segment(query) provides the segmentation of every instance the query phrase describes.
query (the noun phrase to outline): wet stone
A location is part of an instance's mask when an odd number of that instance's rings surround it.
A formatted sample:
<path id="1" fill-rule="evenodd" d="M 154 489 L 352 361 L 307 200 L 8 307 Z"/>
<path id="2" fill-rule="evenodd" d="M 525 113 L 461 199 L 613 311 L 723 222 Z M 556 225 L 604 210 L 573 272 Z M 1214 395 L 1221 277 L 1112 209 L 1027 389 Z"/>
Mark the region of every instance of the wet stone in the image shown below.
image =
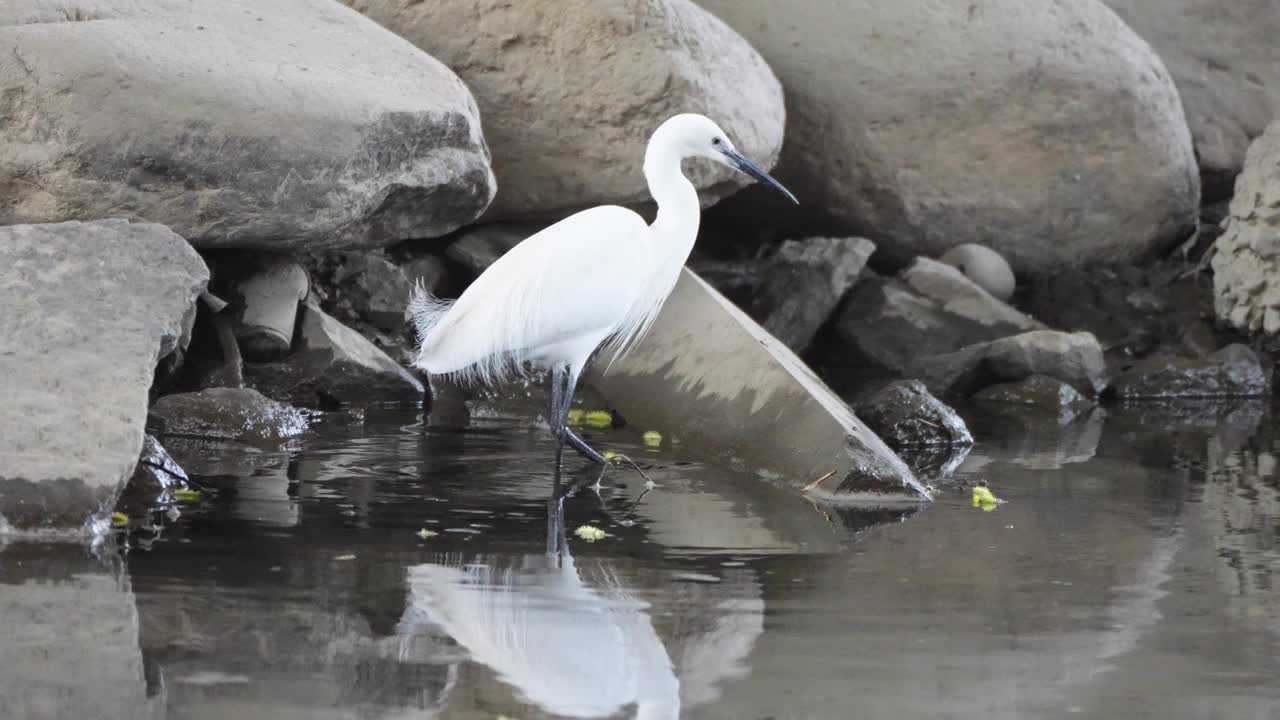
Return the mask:
<path id="1" fill-rule="evenodd" d="M 1154 355 L 1142 359 L 1116 377 L 1108 388 L 1110 394 L 1121 400 L 1154 399 L 1252 397 L 1266 394 L 1268 387 L 1267 375 L 1257 354 L 1243 344 L 1231 344 L 1203 359 L 1163 354 Z"/>
<path id="2" fill-rule="evenodd" d="M 856 407 L 857 415 L 895 451 L 906 447 L 944 445 L 971 445 L 973 439 L 964 422 L 954 410 L 931 395 L 920 381 L 911 380 L 893 382 L 869 394 Z"/>
<path id="3" fill-rule="evenodd" d="M 169 395 L 161 398 L 152 406 L 148 419 L 148 429 L 167 439 L 171 436 L 232 441 L 254 444 L 276 444 L 304 433 L 308 426 L 307 418 L 300 410 L 268 398 L 256 390 L 244 388 L 214 388 L 197 392 Z"/>
<path id="4" fill-rule="evenodd" d="M 1057 414 L 1064 417 L 1069 417 L 1089 407 L 1093 404 L 1071 385 L 1058 379 L 1046 375 L 1036 374 L 1019 381 L 1008 383 L 1000 383 L 983 388 L 974 395 L 974 399 L 981 402 L 1032 408 Z"/>
<path id="5" fill-rule="evenodd" d="M 167 489 L 184 487 L 190 480 L 180 464 L 176 463 L 154 435 L 147 433 L 144 438 L 144 447 L 137 466 L 129 483 L 128 491 L 141 490 L 148 493 L 158 493 Z"/>

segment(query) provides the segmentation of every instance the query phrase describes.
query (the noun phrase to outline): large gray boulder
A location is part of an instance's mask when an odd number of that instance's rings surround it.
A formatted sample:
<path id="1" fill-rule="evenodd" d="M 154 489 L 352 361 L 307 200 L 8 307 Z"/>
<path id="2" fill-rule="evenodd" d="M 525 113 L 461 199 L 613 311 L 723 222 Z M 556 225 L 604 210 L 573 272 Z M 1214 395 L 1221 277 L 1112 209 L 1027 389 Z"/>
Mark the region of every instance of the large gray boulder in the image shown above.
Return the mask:
<path id="1" fill-rule="evenodd" d="M 687 0 L 558 0 L 554 2 L 508 2 L 464 0 L 343 0 L 449 65 L 464 79 L 478 100 L 500 190 L 487 218 L 556 213 L 604 203 L 627 204 L 650 201 L 640 164 L 648 137 L 660 123 L 678 112 L 702 112 L 718 122 L 741 151 L 767 169 L 776 161 L 783 137 L 784 113 L 782 89 L 767 64 L 749 44 L 716 18 Z M 749 179 L 710 162 L 697 162 L 687 168 L 706 202 L 734 191 Z"/>
<path id="2" fill-rule="evenodd" d="M 1249 142 L 1261 134 L 1268 123 L 1280 116 L 1280 35 L 1280 14 L 1274 0 L 1159 0 L 1103 0 L 1158 52 L 1176 83 L 1195 145 L 1207 196 L 1229 197 L 1232 181 L 1243 165 Z"/>
<path id="3" fill-rule="evenodd" d="M 848 231 L 869 233 L 882 250 L 935 256 L 960 243 L 982 243 L 1002 253 L 1016 270 L 1045 271 L 1069 265 L 1131 259 L 1181 237 L 1195 225 L 1200 185 L 1189 133 L 1174 84 L 1153 50 L 1098 0 L 992 0 L 981 3 L 906 0 L 902 2 L 798 0 L 781 9 L 772 0 L 700 0 L 759 49 L 782 80 L 787 96 L 787 139 L 776 174 L 808 208 L 823 208 Z M 749 203 L 763 217 L 778 211 L 771 197 L 753 193 Z"/>
<path id="4" fill-rule="evenodd" d="M 588 370 L 588 379 L 632 425 L 676 438 L 689 453 L 724 462 L 740 463 L 827 499 L 881 503 L 915 502 L 929 498 L 908 467 L 790 350 L 694 274 L 685 270 L 646 337 L 627 355 L 610 366 L 606 355 Z"/>
<path id="5" fill-rule="evenodd" d="M 1237 180 L 1224 233 L 1216 240 L 1216 252 L 1213 258 L 1215 310 L 1217 318 L 1236 329 L 1251 333 L 1261 331 L 1272 337 L 1280 333 L 1280 122 L 1276 122 L 1250 146 L 1244 169 Z"/>
<path id="6" fill-rule="evenodd" d="M 133 471 L 142 449 L 149 390 L 158 359 L 178 348 L 194 317 L 196 299 L 208 282 L 208 271 L 198 255 L 183 239 L 160 225 L 109 221 L 0 227 L 0 402 L 0 517 L 16 528 L 79 529 L 91 513 L 109 509 Z"/>
<path id="7" fill-rule="evenodd" d="M 464 84 L 442 64 L 353 11 L 329 0 L 221 0 L 217 2 L 114 0 L 71 4 L 57 0 L 10 0 L 0 6 L 0 194 L 0 224 L 121 216 L 165 223 L 198 247 L 230 246 L 287 249 L 385 245 L 404 238 L 442 235 L 476 218 L 496 192 L 475 103 Z"/>

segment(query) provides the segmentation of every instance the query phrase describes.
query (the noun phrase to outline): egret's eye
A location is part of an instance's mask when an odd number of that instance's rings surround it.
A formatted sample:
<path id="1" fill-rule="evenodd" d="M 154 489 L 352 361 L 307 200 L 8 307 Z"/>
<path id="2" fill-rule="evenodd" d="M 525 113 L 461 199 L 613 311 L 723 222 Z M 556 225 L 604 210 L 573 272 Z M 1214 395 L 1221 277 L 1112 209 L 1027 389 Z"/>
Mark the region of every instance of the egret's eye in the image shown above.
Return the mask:
<path id="1" fill-rule="evenodd" d="M 721 138 L 717 137 L 712 140 L 712 145 L 714 146 L 718 146 L 722 144 L 722 142 Z"/>

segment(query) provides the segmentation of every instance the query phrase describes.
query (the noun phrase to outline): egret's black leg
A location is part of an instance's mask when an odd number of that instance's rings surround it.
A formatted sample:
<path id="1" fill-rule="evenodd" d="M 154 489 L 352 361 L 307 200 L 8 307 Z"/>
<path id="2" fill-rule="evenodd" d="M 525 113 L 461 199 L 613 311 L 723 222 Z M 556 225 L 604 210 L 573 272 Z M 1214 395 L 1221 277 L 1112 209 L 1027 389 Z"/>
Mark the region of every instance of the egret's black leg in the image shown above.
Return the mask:
<path id="1" fill-rule="evenodd" d="M 557 439 L 556 468 L 560 467 L 564 444 L 568 444 L 576 451 L 596 464 L 606 467 L 611 464 L 603 455 L 591 447 L 567 426 L 567 419 L 578 379 L 577 373 L 567 368 L 561 368 L 552 370 L 552 430 Z M 634 462 L 622 454 L 617 457 L 626 462 L 650 483 L 652 479 Z"/>
<path id="2" fill-rule="evenodd" d="M 566 392 L 567 367 L 552 368 L 551 377 L 551 395 L 549 415 L 548 421 L 553 435 L 557 441 L 557 446 L 555 458 L 555 467 L 558 473 L 561 466 L 563 450 L 566 439 L 568 408 L 572 398 L 571 393 Z M 557 486 L 559 481 L 557 476 Z"/>
<path id="3" fill-rule="evenodd" d="M 602 455 L 591 447 L 581 438 L 569 428 L 566 426 L 564 431 L 565 441 L 575 450 L 580 454 L 597 464 L 604 465 L 608 465 L 608 460 Z"/>

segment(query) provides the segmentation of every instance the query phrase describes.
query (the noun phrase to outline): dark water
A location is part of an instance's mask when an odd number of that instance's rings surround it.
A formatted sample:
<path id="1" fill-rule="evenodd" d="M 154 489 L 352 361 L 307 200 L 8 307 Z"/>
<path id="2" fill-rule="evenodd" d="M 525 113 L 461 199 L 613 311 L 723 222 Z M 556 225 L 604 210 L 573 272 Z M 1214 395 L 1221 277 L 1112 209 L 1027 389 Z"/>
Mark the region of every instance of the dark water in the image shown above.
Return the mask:
<path id="1" fill-rule="evenodd" d="M 572 559 L 558 567 L 546 557 L 545 499 L 551 484 L 548 439 L 525 418 L 474 418 L 467 429 L 427 426 L 416 411 L 371 411 L 362 423 L 332 415 L 303 445 L 279 451 L 175 449 L 190 470 L 216 490 L 154 536 L 136 532 L 126 550 L 11 543 L 0 552 L 0 718 L 522 718 L 571 717 L 806 718 L 1280 718 L 1280 438 L 1262 409 L 1247 407 L 1228 414 L 1204 408 L 1100 414 L 1067 425 L 971 415 L 980 441 L 950 479 L 935 480 L 938 502 L 914 514 L 836 512 L 755 478 L 681 460 L 680 447 L 645 448 L 630 430 L 595 433 L 597 443 L 654 462 L 658 487 L 646 495 L 635 474 L 613 469 L 599 497 L 584 491 L 565 503 Z M 989 513 L 972 507 L 967 484 L 984 478 L 1006 503 Z M 571 535 L 584 522 L 603 528 L 608 537 L 590 544 Z"/>

